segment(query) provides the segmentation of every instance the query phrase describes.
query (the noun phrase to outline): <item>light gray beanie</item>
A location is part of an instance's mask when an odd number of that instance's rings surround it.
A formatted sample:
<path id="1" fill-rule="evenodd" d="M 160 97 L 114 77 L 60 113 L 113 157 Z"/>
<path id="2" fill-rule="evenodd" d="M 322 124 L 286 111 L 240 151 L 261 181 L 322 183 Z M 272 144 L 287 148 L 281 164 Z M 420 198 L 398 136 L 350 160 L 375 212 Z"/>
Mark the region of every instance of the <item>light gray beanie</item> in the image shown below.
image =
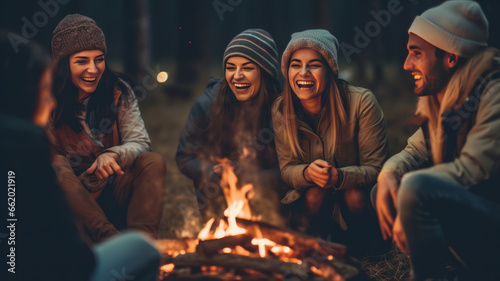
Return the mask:
<path id="1" fill-rule="evenodd" d="M 62 58 L 84 50 L 102 50 L 105 55 L 107 51 L 105 36 L 101 29 L 99 28 L 94 20 L 88 17 L 78 14 L 71 14 L 64 17 L 54 29 L 51 43 L 53 58 L 57 63 Z"/>
<path id="2" fill-rule="evenodd" d="M 291 35 L 291 39 L 286 48 L 282 56 L 281 67 L 284 77 L 287 78 L 289 64 L 292 54 L 299 49 L 312 49 L 320 53 L 331 68 L 335 76 L 338 76 L 337 52 L 339 45 L 338 41 L 329 31 L 322 29 L 312 29 L 294 33 Z"/>
<path id="3" fill-rule="evenodd" d="M 463 1 L 465 0 L 455 1 L 453 0 L 444 2 L 440 5 L 425 11 L 421 16 L 417 16 L 409 29 L 408 33 L 413 33 L 436 47 L 445 51 L 451 53 L 468 58 L 473 56 L 476 52 L 482 50 L 487 46 L 488 35 L 488 22 L 479 4 L 473 1 Z"/>

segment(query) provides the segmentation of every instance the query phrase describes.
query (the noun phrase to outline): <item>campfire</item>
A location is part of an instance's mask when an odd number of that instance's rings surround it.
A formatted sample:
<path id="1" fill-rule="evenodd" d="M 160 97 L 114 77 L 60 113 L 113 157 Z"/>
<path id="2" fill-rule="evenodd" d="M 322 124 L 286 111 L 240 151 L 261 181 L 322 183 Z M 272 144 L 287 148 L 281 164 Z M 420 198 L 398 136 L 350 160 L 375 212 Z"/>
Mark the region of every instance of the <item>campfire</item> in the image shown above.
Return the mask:
<path id="1" fill-rule="evenodd" d="M 166 239 L 158 241 L 164 255 L 163 264 L 160 269 L 160 280 L 326 280 L 330 281 L 353 280 L 363 280 L 361 271 L 353 259 L 347 256 L 345 246 L 302 234 L 278 228 L 262 222 L 252 215 L 248 199 L 254 193 L 252 184 L 237 187 L 237 179 L 229 160 L 221 160 L 222 169 L 221 186 L 228 206 L 224 213 L 224 217 L 217 222 L 214 218 L 210 219 L 199 233 L 197 238 L 181 239 Z"/>

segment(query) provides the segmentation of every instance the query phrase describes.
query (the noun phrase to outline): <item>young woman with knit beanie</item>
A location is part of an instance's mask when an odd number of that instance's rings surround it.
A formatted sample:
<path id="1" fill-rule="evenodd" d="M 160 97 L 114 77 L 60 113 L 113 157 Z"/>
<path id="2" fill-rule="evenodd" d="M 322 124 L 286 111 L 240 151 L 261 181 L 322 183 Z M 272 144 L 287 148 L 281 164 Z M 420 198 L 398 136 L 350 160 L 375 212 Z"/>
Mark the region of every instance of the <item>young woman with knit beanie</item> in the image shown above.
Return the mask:
<path id="1" fill-rule="evenodd" d="M 51 112 L 56 105 L 52 90 L 53 77 L 51 59 L 48 53 L 33 41 L 20 45 L 15 53 L 6 36 L 0 31 L 0 76 L 4 78 L 0 82 L 0 86 L 7 94 L 4 98 L 5 103 L 0 103 L 0 146 L 2 158 L 0 162 L 0 171 L 9 177 L 9 194 L 15 192 L 15 198 L 18 203 L 15 207 L 15 217 L 20 222 L 15 225 L 15 265 L 11 267 L 14 272 L 8 280 L 94 281 L 101 280 L 114 280 L 116 271 L 125 268 L 127 276 L 134 276 L 134 280 L 149 281 L 155 280 L 160 261 L 160 253 L 146 235 L 131 231 L 114 237 L 91 248 L 81 239 L 73 215 L 62 191 L 56 181 L 56 175 L 51 165 L 50 144 L 44 129 L 49 121 Z"/>
<path id="2" fill-rule="evenodd" d="M 226 206 L 220 187 L 221 166 L 218 161 L 223 158 L 229 159 L 238 177 L 238 187 L 248 183 L 253 184 L 256 193 L 255 200 L 249 201 L 254 213 L 262 216 L 263 220 L 276 224 L 282 224 L 278 217 L 280 187 L 284 191 L 275 154 L 272 121 L 270 113 L 272 103 L 279 94 L 280 88 L 276 45 L 270 34 L 262 29 L 248 29 L 239 34 L 230 41 L 224 53 L 223 62 L 225 78 L 220 80 L 212 78 L 204 93 L 193 105 L 180 138 L 176 155 L 176 160 L 180 171 L 194 182 L 201 213 L 207 218 L 222 214 Z"/>
<path id="3" fill-rule="evenodd" d="M 107 50 L 104 34 L 92 19 L 77 13 L 65 17 L 57 26 L 53 32 L 52 51 L 57 67 L 54 87 L 57 103 L 50 130 L 56 154 L 53 159 L 53 165 L 57 172 L 60 184 L 75 215 L 81 231 L 88 239 L 89 243 L 98 242 L 118 233 L 123 229 L 136 229 L 144 231 L 154 238 L 158 238 L 158 230 L 164 202 L 165 166 L 161 156 L 151 152 L 151 144 L 142 119 L 136 98 L 128 82 L 108 68 L 105 57 Z"/>
<path id="4" fill-rule="evenodd" d="M 376 182 L 378 173 L 389 154 L 389 150 L 383 113 L 374 96 L 369 90 L 353 86 L 338 78 L 337 39 L 326 30 L 308 30 L 292 34 L 291 39 L 282 57 L 281 69 L 286 81 L 283 94 L 276 101 L 272 110 L 277 152 L 283 180 L 291 188 L 281 202 L 291 207 L 291 224 L 293 228 L 347 244 L 355 254 L 361 255 L 370 253 L 374 241 L 382 242 L 376 220 L 369 199 L 369 191 Z"/>

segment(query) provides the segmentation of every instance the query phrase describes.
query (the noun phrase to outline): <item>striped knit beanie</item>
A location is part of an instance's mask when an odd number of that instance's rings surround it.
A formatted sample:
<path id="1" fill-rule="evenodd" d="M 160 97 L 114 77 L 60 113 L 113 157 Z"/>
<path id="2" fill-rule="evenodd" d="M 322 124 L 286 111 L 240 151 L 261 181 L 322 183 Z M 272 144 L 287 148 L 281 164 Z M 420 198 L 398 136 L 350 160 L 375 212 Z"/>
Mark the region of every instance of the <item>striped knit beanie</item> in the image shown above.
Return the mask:
<path id="1" fill-rule="evenodd" d="M 107 49 L 104 34 L 93 19 L 79 14 L 71 14 L 64 17 L 59 23 L 54 30 L 52 40 L 51 42 L 53 58 L 57 63 L 62 58 L 84 50 L 102 50 L 106 55 Z"/>
<path id="2" fill-rule="evenodd" d="M 294 33 L 291 35 L 291 39 L 286 48 L 282 56 L 281 69 L 285 79 L 288 75 L 288 69 L 291 57 L 296 50 L 303 49 L 311 49 L 317 51 L 325 60 L 330 67 L 336 77 L 338 74 L 337 53 L 339 45 L 338 40 L 329 31 L 322 29 L 312 29 Z"/>
<path id="3" fill-rule="evenodd" d="M 440 5 L 425 11 L 421 16 L 417 16 L 411 26 L 408 32 L 415 34 L 436 47 L 450 53 L 468 58 L 473 56 L 477 52 L 487 47 L 488 34 L 488 22 L 479 4 L 473 1 L 446 1 Z"/>
<path id="4" fill-rule="evenodd" d="M 277 61 L 278 54 L 276 45 L 270 34 L 264 30 L 260 29 L 247 29 L 232 39 L 226 48 L 223 59 L 223 65 L 224 69 L 228 59 L 233 56 L 241 56 L 250 60 L 258 65 L 272 76 L 273 78 L 278 79 L 278 59 Z"/>

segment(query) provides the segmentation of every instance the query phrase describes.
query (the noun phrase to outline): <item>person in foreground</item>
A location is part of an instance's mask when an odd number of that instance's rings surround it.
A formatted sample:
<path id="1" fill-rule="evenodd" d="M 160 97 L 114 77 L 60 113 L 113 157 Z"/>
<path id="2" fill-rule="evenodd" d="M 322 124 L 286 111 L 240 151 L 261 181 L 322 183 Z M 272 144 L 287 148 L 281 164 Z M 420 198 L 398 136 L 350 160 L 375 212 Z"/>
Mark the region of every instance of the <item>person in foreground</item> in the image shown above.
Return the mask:
<path id="1" fill-rule="evenodd" d="M 163 209 L 166 171 L 165 164 L 161 155 L 151 152 L 151 143 L 139 110 L 138 102 L 130 85 L 123 77 L 111 71 L 107 66 L 105 57 L 107 50 L 104 34 L 92 19 L 78 14 L 71 14 L 62 19 L 53 31 L 52 46 L 53 57 L 56 64 L 55 90 L 57 103 L 50 129 L 55 152 L 53 162 L 61 186 L 76 217 L 80 229 L 90 243 L 102 241 L 118 233 L 124 229 L 138 229 L 150 234 L 152 238 L 158 238 L 158 229 Z"/>
<path id="2" fill-rule="evenodd" d="M 444 271 L 448 264 L 457 269 L 454 274 L 469 280 L 500 280 L 500 238 L 500 145 L 500 50 L 487 47 L 488 33 L 488 22 L 479 5 L 472 1 L 448 1 L 417 16 L 409 29 L 408 52 L 404 67 L 415 79 L 414 93 L 419 97 L 416 115 L 422 122 L 419 130 L 409 138 L 407 147 L 386 162 L 379 176 L 376 191 L 376 209 L 384 238 L 392 237 L 401 250 L 410 254 L 413 273 L 410 280 L 436 280 L 452 273 Z"/>
<path id="3" fill-rule="evenodd" d="M 70 209 L 60 188 L 57 184 L 55 172 L 52 168 L 49 144 L 44 128 L 49 121 L 51 111 L 57 106 L 52 93 L 52 71 L 50 56 L 41 48 L 32 42 L 18 46 L 18 52 L 14 52 L 4 33 L 0 38 L 0 77 L 0 86 L 4 94 L 3 100 L 0 104 L 0 144 L 2 159 L 0 163 L 0 171 L 5 181 L 3 192 L 9 196 L 8 207 L 13 216 L 7 217 L 14 220 L 6 223 L 14 233 L 14 239 L 2 240 L 2 248 L 7 255 L 5 273 L 8 280 L 32 281 L 41 280 L 65 281 L 69 280 L 86 281 L 114 280 L 117 276 L 132 277 L 136 280 L 151 281 L 155 280 L 161 255 L 146 235 L 136 232 L 125 233 L 91 248 L 81 239 Z"/>
<path id="4" fill-rule="evenodd" d="M 286 80 L 284 92 L 273 105 L 273 121 L 276 143 L 276 148 L 283 180 L 291 188 L 281 202 L 290 206 L 291 212 L 291 226 L 298 230 L 332 239 L 347 244 L 353 253 L 360 255 L 372 253 L 382 242 L 374 210 L 369 202 L 369 189 L 375 183 L 379 171 L 389 152 L 384 116 L 372 92 L 366 89 L 350 85 L 338 77 L 337 51 L 339 42 L 332 34 L 325 30 L 308 30 L 292 34 L 291 39 L 282 57 L 282 71 Z"/>
<path id="5" fill-rule="evenodd" d="M 260 29 L 247 29 L 233 38 L 227 46 L 223 56 L 224 80 L 212 78 L 204 93 L 192 107 L 179 141 L 176 156 L 177 165 L 182 173 L 193 180 L 200 210 L 205 219 L 221 214 L 226 207 L 220 186 L 222 168 L 220 162 L 223 157 L 229 159 L 238 179 L 238 188 L 252 183 L 255 194 L 261 194 L 249 202 L 254 215 L 260 215 L 262 220 L 275 224 L 281 224 L 279 213 L 279 192 L 283 193 L 284 185 L 281 180 L 274 143 L 271 114 L 271 106 L 281 90 L 278 74 L 277 47 L 272 37 L 267 31 Z"/>

